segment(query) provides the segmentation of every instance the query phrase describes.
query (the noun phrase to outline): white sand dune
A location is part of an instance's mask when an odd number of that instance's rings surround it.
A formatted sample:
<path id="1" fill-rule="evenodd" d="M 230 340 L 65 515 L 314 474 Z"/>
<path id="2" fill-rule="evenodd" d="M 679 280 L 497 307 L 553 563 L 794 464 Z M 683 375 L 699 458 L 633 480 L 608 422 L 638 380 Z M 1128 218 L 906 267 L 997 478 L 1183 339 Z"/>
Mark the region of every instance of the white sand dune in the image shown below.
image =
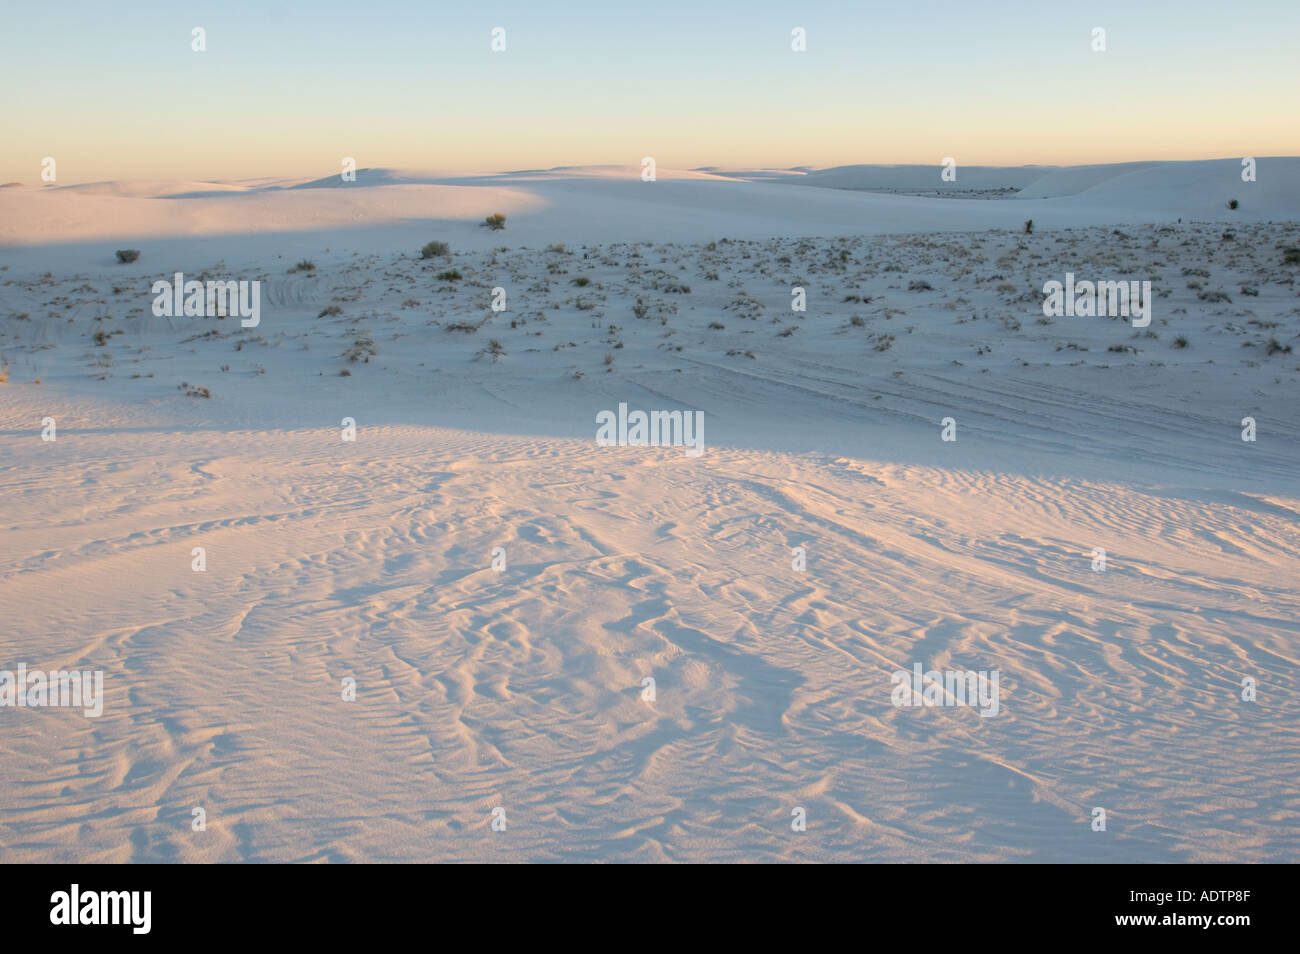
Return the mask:
<path id="1" fill-rule="evenodd" d="M 457 227 L 461 247 L 488 248 L 500 238 L 476 227 L 486 214 L 499 211 L 510 218 L 511 243 L 534 245 L 554 242 L 707 241 L 723 237 L 758 239 L 775 236 L 864 235 L 907 232 L 1019 229 L 1027 218 L 1041 228 L 1160 223 L 1178 220 L 1256 222 L 1300 218 L 1300 160 L 1292 158 L 1258 159 L 1257 182 L 1243 183 L 1239 160 L 1076 167 L 1059 170 L 972 168 L 952 184 L 964 188 L 1022 187 L 1012 200 L 967 202 L 893 194 L 922 189 L 926 168 L 859 166 L 774 177 L 765 174 L 658 170 L 655 183 L 641 182 L 639 167 L 579 167 L 486 175 L 361 169 L 354 184 L 338 177 L 234 183 L 116 183 L 46 188 L 29 186 L 0 190 L 0 246 L 15 263 L 54 262 L 72 244 L 71 267 L 83 265 L 92 246 L 163 239 L 183 250 L 197 249 L 215 236 L 274 237 L 272 242 L 254 242 L 250 263 L 284 248 L 346 244 L 350 251 L 386 250 L 413 241 L 432 224 Z M 935 192 L 946 189 L 937 166 L 927 170 Z M 1233 197 L 1241 204 L 1235 212 L 1226 206 Z"/>
<path id="2" fill-rule="evenodd" d="M 643 184 L 632 167 L 442 177 L 378 169 L 350 188 L 312 179 L 0 190 L 0 601 L 8 617 L 0 665 L 104 670 L 105 712 L 0 708 L 0 861 L 832 860 L 837 861 L 1295 861 L 1300 845 L 1300 340 L 1300 300 L 1283 249 L 1300 245 L 1300 159 L 1262 159 L 1257 183 L 1241 184 L 1237 160 L 1037 172 L 1016 198 L 954 200 L 865 191 L 904 190 L 864 167 L 795 184 L 782 173 L 708 170 Z M 153 316 L 149 284 L 173 273 L 262 280 L 261 323 Z M 1042 284 L 1065 275 L 1153 281 L 1153 322 L 1042 316 Z M 595 414 L 617 406 L 704 411 L 706 450 L 596 446 Z M 1000 710 L 894 707 L 890 673 L 914 665 L 1000 673 Z M 451 242 L 451 259 L 420 260 L 428 239 Z M 504 233 L 476 224 L 493 210 L 510 216 Z M 134 265 L 111 264 L 127 241 L 143 253 Z M 794 285 L 807 290 L 807 312 L 790 311 Z M 791 831 L 792 808 L 807 809 L 808 831 Z M 952 416 L 959 440 L 942 442 L 940 419 Z M 491 311 L 492 288 L 508 290 L 507 310 Z M 1258 441 L 1240 440 L 1245 416 L 1257 420 Z M 341 440 L 342 418 L 357 420 L 356 441 Z"/>
<path id="3" fill-rule="evenodd" d="M 754 173 L 734 173 L 737 177 L 749 179 L 769 178 L 788 184 L 852 190 L 921 193 L 958 193 L 966 191 L 1019 190 L 1040 179 L 1054 168 L 1039 166 L 1007 167 L 955 166 L 952 179 L 941 178 L 939 165 L 873 165 L 863 164 L 787 173 L 778 177 L 762 171 Z"/>

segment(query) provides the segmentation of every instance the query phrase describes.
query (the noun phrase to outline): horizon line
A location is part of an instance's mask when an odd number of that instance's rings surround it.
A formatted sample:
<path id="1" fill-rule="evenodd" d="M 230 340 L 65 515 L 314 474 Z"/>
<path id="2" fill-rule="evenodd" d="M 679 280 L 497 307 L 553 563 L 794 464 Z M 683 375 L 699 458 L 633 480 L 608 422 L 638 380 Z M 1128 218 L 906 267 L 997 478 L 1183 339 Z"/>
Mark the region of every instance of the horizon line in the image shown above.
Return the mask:
<path id="1" fill-rule="evenodd" d="M 30 183 L 16 180 L 0 183 L 0 188 L 33 187 L 55 190 L 79 186 L 158 182 L 241 183 L 274 180 L 322 181 L 342 174 L 336 171 L 324 175 L 280 174 L 238 177 L 165 177 L 147 176 L 80 180 L 69 182 Z M 743 164 L 682 166 L 657 164 L 656 170 L 720 174 L 763 171 L 802 174 L 852 168 L 944 168 L 944 162 L 856 162 L 821 166 L 805 164 L 790 165 Z M 1133 159 L 1099 162 L 1042 163 L 1030 162 L 1007 164 L 977 162 L 956 162 L 956 169 L 1033 169 L 1056 170 L 1142 164 L 1183 164 L 1232 161 L 1300 158 L 1300 155 L 1240 155 L 1207 157 L 1188 159 Z M 502 176 L 587 169 L 640 169 L 639 163 L 586 163 L 576 162 L 557 165 L 498 169 L 480 169 L 421 167 L 402 165 L 373 165 L 356 168 L 354 173 L 395 171 L 424 174 Z"/>

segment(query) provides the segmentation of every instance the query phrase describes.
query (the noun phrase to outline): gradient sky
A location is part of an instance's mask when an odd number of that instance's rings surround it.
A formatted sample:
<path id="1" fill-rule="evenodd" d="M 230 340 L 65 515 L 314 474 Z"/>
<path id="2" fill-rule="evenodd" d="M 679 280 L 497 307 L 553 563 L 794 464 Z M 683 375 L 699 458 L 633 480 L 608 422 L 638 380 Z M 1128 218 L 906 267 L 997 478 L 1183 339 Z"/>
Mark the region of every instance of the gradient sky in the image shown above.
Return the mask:
<path id="1" fill-rule="evenodd" d="M 504 170 L 583 164 L 636 164 L 648 154 L 664 167 L 818 167 L 859 162 L 1016 165 L 1300 154 L 1294 95 L 1300 88 L 1300 4 L 1296 0 L 1067 2 L 1032 0 L 857 2 L 544 2 L 517 3 L 372 0 L 364 2 L 64 2 L 0 2 L 0 81 L 5 91 L 0 180 L 38 183 L 42 156 L 56 157 L 59 184 L 114 179 L 194 179 L 330 175 L 348 155 L 360 166 L 454 170 Z M 1107 29 L 1107 52 L 1092 53 L 1089 34 L 1096 25 Z M 490 29 L 506 27 L 508 51 L 490 52 Z M 207 53 L 191 52 L 191 27 L 207 29 Z M 791 52 L 790 30 L 807 29 L 808 52 Z"/>

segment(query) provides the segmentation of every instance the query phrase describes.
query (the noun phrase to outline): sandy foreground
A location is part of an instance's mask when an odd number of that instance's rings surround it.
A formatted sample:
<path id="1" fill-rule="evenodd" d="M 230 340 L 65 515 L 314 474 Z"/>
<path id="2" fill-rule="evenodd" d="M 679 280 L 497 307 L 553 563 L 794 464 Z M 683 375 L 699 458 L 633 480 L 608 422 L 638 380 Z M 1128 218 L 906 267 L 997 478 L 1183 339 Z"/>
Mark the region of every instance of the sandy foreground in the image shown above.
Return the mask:
<path id="1" fill-rule="evenodd" d="M 0 189 L 0 378 L 0 667 L 103 671 L 103 715 L 67 708 L 0 707 L 0 861 L 1296 861 L 1300 841 L 1300 299 L 1286 249 L 1300 246 L 1300 159 L 1264 159 L 1258 183 L 1242 184 L 1238 161 L 972 173 L 972 190 L 1022 189 L 1010 199 L 922 195 L 912 175 L 865 167 L 814 174 L 667 172 L 644 184 L 633 170 L 571 170 L 483 178 L 366 171 L 347 190 L 328 181 Z M 1152 319 L 1043 316 L 1043 285 L 1070 272 L 1080 279 L 1151 281 Z M 260 320 L 153 315 L 152 281 L 186 278 L 260 280 Z M 596 415 L 619 407 L 703 411 L 704 448 L 597 446 Z M 921 667 L 999 673 L 998 709 L 894 706 L 891 673 Z M 449 257 L 419 258 L 429 239 L 449 242 Z M 502 233 L 476 224 L 495 210 L 509 216 Z M 122 247 L 142 250 L 135 264 L 113 262 Z"/>

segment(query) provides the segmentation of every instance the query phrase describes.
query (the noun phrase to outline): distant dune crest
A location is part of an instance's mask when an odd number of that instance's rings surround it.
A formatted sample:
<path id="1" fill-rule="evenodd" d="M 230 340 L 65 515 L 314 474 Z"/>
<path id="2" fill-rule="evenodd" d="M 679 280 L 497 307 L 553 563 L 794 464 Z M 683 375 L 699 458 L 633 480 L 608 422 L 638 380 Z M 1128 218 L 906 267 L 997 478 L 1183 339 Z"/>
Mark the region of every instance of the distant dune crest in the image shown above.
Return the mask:
<path id="1" fill-rule="evenodd" d="M 722 237 L 747 238 L 786 234 L 839 235 L 1021 229 L 1028 218 L 1042 229 L 1187 221 L 1261 222 L 1300 219 L 1300 158 L 1245 157 L 1187 162 L 1145 162 L 1053 168 L 944 165 L 853 165 L 820 170 L 676 170 L 658 166 L 652 181 L 642 177 L 643 166 L 578 166 L 496 173 L 431 172 L 368 167 L 326 177 L 253 179 L 230 182 L 106 182 L 64 186 L 17 186 L 0 190 L 0 246 L 16 247 L 159 237 L 182 238 L 400 226 L 404 231 L 343 238 L 355 251 L 407 243 L 411 229 L 443 228 L 465 247 L 488 247 L 500 239 L 476 233 L 485 215 L 498 212 L 509 216 L 511 244 L 630 241 L 706 241 Z"/>

